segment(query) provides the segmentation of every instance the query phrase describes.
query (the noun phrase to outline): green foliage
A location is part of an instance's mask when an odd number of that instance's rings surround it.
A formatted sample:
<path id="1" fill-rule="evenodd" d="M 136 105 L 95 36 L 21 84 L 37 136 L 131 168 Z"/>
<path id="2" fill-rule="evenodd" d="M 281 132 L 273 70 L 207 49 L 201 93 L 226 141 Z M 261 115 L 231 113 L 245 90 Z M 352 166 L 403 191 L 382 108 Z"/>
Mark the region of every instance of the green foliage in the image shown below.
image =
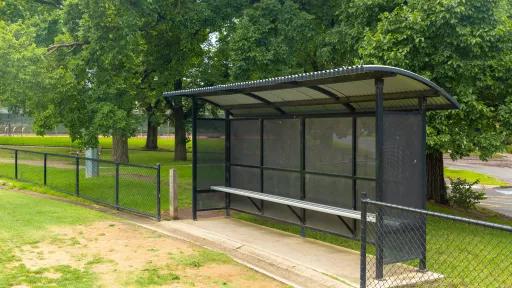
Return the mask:
<path id="1" fill-rule="evenodd" d="M 508 92 L 512 87 L 512 82 L 508 76 L 512 68 L 511 55 L 511 40 L 512 32 L 509 19 L 502 14 L 503 1 L 475 1 L 439 0 L 437 1 L 408 1 L 406 5 L 401 5 L 392 11 L 381 13 L 376 29 L 367 32 L 360 52 L 363 62 L 398 66 L 428 77 L 455 96 L 461 105 L 461 110 L 439 113 L 431 113 L 428 117 L 428 146 L 431 150 L 447 152 L 454 158 L 465 156 L 472 152 L 478 151 L 481 158 L 486 159 L 496 152 L 503 149 L 503 143 L 510 130 L 504 125 L 509 122 L 501 111 L 509 110 Z"/>
<path id="2" fill-rule="evenodd" d="M 486 199 L 485 192 L 473 189 L 473 186 L 479 183 L 478 179 L 477 181 L 470 182 L 464 179 L 459 178 L 453 179 L 454 178 L 449 178 L 451 185 L 451 190 L 448 195 L 448 199 L 451 205 L 459 207 L 465 209 L 470 209 L 475 208 L 478 203 L 482 200 Z"/>

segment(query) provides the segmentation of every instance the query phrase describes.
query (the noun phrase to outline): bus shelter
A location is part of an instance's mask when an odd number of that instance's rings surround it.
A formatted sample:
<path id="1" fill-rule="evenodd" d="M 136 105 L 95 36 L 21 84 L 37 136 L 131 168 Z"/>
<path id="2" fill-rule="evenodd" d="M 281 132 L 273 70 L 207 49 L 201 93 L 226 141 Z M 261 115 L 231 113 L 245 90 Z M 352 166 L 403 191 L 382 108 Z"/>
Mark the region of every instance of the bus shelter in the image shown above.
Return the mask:
<path id="1" fill-rule="evenodd" d="M 456 109 L 459 105 L 447 92 L 431 81 L 410 71 L 388 66 L 365 65 L 247 82 L 170 92 L 163 94 L 168 99 L 175 97 L 190 97 L 193 105 L 192 133 L 193 159 L 192 208 L 194 220 L 203 211 L 220 210 L 241 212 L 275 219 L 307 228 L 324 231 L 351 238 L 358 238 L 360 226 L 359 198 L 365 192 L 370 199 L 424 210 L 426 202 L 426 111 Z M 376 235 L 374 240 L 377 248 L 377 271 L 382 270 L 382 265 L 410 259 L 420 259 L 420 267 L 425 265 L 425 246 L 409 251 L 395 251 L 388 243 L 393 240 L 385 235 Z M 399 233 L 406 233 L 407 219 L 390 219 L 376 211 L 371 211 L 375 225 L 394 225 Z M 219 118 L 203 112 L 204 103 L 220 108 L 224 116 Z M 426 240 L 426 229 L 419 229 L 409 236 Z"/>

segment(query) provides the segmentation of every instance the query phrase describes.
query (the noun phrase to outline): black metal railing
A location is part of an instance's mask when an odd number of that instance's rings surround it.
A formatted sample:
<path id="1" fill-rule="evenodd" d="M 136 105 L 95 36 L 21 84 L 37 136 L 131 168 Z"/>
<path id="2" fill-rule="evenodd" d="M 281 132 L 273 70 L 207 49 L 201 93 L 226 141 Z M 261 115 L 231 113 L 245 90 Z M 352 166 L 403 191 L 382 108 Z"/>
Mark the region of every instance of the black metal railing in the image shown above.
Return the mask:
<path id="1" fill-rule="evenodd" d="M 69 194 L 95 202 L 107 205 L 119 210 L 124 210 L 161 220 L 160 206 L 160 165 L 151 166 L 147 165 L 122 163 L 106 160 L 83 157 L 76 155 L 67 155 L 0 147 L 0 177 L 3 177 L 45 186 L 57 191 Z"/>
<path id="2" fill-rule="evenodd" d="M 361 287 L 507 287 L 512 287 L 512 227 L 440 213 L 379 202 L 363 198 L 361 202 L 362 221 L 361 230 Z"/>

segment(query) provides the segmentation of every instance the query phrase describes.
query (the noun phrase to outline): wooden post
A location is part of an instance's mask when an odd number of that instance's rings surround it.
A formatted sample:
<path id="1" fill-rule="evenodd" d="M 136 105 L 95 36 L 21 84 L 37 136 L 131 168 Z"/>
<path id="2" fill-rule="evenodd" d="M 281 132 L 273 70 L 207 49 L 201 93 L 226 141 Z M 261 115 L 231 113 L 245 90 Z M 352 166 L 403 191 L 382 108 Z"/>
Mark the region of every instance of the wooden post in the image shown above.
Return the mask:
<path id="1" fill-rule="evenodd" d="M 178 202 L 177 183 L 177 178 L 176 174 L 177 174 L 175 169 L 170 169 L 169 172 L 169 204 L 170 218 L 174 220 L 178 219 Z"/>

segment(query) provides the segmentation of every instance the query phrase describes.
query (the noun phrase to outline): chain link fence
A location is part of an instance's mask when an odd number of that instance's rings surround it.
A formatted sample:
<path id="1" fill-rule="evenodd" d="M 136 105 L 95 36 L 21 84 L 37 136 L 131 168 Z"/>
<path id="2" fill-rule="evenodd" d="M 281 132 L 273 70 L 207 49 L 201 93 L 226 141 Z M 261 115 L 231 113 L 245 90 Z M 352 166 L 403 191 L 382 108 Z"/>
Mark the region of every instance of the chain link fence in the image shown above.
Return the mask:
<path id="1" fill-rule="evenodd" d="M 124 210 L 150 217 L 160 220 L 161 215 L 160 208 L 160 164 L 153 166 L 134 164 L 127 164 L 104 160 L 68 155 L 57 154 L 8 148 L 0 148 L 0 177 L 8 178 L 46 186 L 54 190 L 72 195 L 113 207 L 119 210 Z"/>
<path id="2" fill-rule="evenodd" d="M 512 227 L 474 220 L 428 211 L 415 209 L 364 199 L 362 199 L 362 218 L 361 233 L 361 287 L 512 287 Z"/>

